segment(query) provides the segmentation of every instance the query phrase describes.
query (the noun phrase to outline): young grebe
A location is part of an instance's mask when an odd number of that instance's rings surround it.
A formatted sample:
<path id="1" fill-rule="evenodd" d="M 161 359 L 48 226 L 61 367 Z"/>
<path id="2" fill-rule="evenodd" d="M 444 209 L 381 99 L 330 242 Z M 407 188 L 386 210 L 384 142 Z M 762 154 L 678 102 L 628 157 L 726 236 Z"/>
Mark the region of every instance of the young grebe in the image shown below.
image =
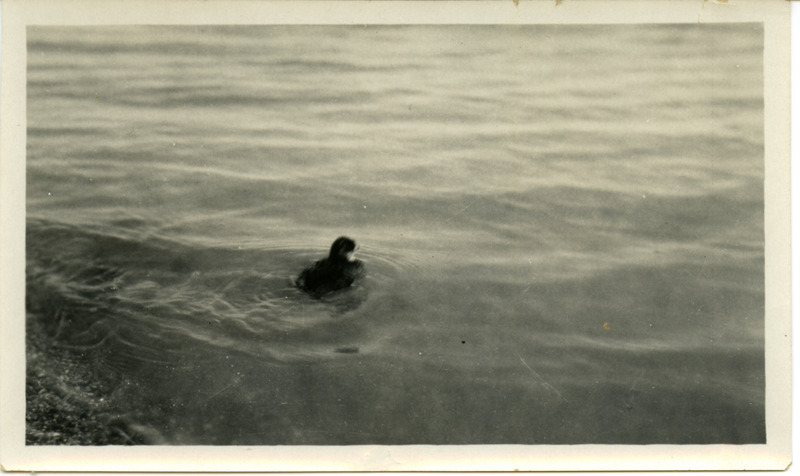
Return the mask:
<path id="1" fill-rule="evenodd" d="M 355 280 L 365 274 L 363 262 L 354 259 L 353 254 L 356 248 L 355 242 L 347 237 L 339 237 L 333 243 L 328 257 L 318 261 L 301 272 L 295 282 L 298 288 L 317 298 L 329 293 L 351 286 Z"/>

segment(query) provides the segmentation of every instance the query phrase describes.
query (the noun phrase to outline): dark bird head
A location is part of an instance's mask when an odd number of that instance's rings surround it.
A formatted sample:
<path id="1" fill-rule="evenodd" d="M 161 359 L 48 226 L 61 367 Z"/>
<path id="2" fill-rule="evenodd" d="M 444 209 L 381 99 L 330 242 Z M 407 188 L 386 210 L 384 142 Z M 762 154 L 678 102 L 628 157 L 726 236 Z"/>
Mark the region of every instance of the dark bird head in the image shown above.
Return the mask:
<path id="1" fill-rule="evenodd" d="M 352 239 L 345 237 L 339 237 L 332 244 L 329 257 L 332 260 L 339 261 L 343 260 L 348 261 L 352 260 L 352 254 L 356 248 L 356 244 Z"/>

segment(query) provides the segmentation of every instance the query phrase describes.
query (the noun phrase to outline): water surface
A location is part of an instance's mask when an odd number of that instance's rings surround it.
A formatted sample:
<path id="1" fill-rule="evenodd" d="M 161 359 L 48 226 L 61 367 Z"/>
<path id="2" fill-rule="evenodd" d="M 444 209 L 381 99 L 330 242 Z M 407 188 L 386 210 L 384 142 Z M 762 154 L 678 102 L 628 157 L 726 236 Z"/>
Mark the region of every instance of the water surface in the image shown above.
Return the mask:
<path id="1" fill-rule="evenodd" d="M 727 25 L 492 26 L 28 27 L 27 246 L 28 444 L 391 444 L 764 443 L 764 240 L 762 27 L 752 23 Z M 354 288 L 317 301 L 293 288 L 291 277 L 323 254 L 339 234 L 355 238 L 369 275 Z"/>

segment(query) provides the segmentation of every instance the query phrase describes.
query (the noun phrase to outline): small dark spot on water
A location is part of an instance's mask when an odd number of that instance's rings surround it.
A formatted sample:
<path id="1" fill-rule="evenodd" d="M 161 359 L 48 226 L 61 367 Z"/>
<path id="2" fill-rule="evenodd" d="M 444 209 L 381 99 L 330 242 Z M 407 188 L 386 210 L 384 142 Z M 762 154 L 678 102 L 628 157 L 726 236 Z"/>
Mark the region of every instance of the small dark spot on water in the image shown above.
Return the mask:
<path id="1" fill-rule="evenodd" d="M 342 347 L 335 349 L 335 352 L 338 353 L 350 354 L 354 354 L 359 352 L 359 348 L 354 346 L 351 346 L 347 347 Z"/>
<path id="2" fill-rule="evenodd" d="M 464 344 L 467 342 L 463 340 L 462 339 L 461 343 Z"/>
<path id="3" fill-rule="evenodd" d="M 143 220 L 135 218 L 128 218 L 124 219 L 116 220 L 112 222 L 113 225 L 125 228 L 141 228 L 146 226 L 146 222 Z"/>

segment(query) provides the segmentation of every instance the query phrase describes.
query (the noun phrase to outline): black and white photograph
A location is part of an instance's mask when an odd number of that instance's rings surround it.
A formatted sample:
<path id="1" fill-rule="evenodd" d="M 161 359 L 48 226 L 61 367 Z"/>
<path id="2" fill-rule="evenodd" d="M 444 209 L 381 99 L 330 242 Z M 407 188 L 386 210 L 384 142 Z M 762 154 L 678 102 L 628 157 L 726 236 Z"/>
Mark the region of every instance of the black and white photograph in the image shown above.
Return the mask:
<path id="1" fill-rule="evenodd" d="M 144 446 L 283 447 L 538 445 L 710 445 L 762 446 L 768 444 L 767 313 L 773 308 L 788 329 L 788 302 L 768 306 L 769 181 L 766 29 L 764 19 L 728 22 L 480 23 L 359 23 L 161 24 L 106 22 L 95 19 L 79 24 L 27 24 L 24 29 L 24 190 L 22 243 L 24 315 L 9 315 L 24 332 L 24 415 L 25 449 Z M 707 14 L 726 6 L 707 3 Z"/>

